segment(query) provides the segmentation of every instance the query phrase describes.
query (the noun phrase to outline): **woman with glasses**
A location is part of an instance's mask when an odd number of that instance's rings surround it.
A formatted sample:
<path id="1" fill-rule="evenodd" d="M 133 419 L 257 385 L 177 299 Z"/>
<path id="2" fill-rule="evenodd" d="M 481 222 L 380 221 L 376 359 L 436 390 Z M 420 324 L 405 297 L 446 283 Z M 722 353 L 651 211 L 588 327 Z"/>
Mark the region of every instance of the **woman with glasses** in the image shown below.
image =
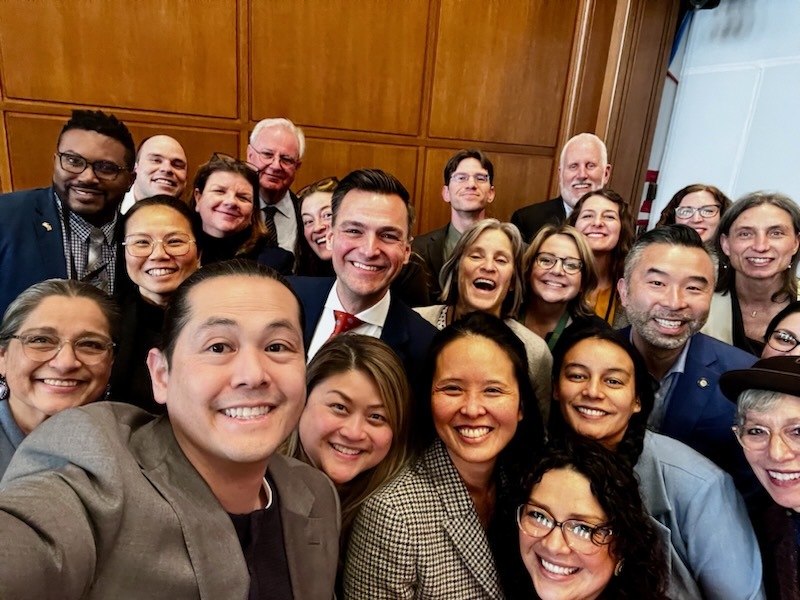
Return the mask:
<path id="1" fill-rule="evenodd" d="M 149 349 L 159 345 L 164 314 L 168 300 L 180 284 L 199 268 L 202 246 L 199 222 L 185 203 L 171 196 L 159 195 L 136 202 L 119 222 L 127 276 L 129 281 L 123 282 L 116 295 L 122 314 L 120 345 L 111 376 L 112 399 L 131 403 L 157 415 L 165 412 L 164 406 L 154 402 L 150 375 L 145 363 Z"/>
<path id="2" fill-rule="evenodd" d="M 702 332 L 758 356 L 764 349 L 764 335 L 771 320 L 791 302 L 800 299 L 796 270 L 800 257 L 800 207 L 789 197 L 773 192 L 753 192 L 736 201 L 721 218 L 716 243 L 721 262 L 719 279 L 707 322 Z"/>
<path id="3" fill-rule="evenodd" d="M 551 438 L 557 439 L 569 431 L 594 440 L 615 453 L 619 461 L 634 466 L 645 506 L 655 521 L 670 564 L 669 597 L 685 599 L 742 599 L 763 598 L 761 564 L 757 542 L 742 499 L 736 490 L 731 477 L 703 456 L 676 440 L 648 431 L 645 425 L 655 402 L 654 385 L 641 356 L 631 343 L 607 330 L 584 329 L 562 337 L 554 352 L 554 397 L 561 409 L 551 412 Z"/>
<path id="4" fill-rule="evenodd" d="M 767 327 L 765 338 L 765 345 L 760 358 L 768 358 L 776 356 L 800 356 L 800 301 L 794 301 L 789 304 L 774 317 Z"/>
<path id="5" fill-rule="evenodd" d="M 573 324 L 577 326 L 593 325 L 599 327 L 607 326 L 603 320 L 596 316 L 588 300 L 596 288 L 598 279 L 593 253 L 585 236 L 569 225 L 549 225 L 544 226 L 533 239 L 523 258 L 524 278 L 528 285 L 527 292 L 520 320 L 529 329 L 545 340 L 551 352 L 565 328 Z"/>
<path id="6" fill-rule="evenodd" d="M 586 237 L 595 259 L 598 281 L 596 289 L 589 294 L 588 300 L 596 315 L 606 321 L 609 325 L 618 326 L 624 323 L 624 312 L 620 306 L 616 286 L 617 282 L 623 275 L 624 261 L 635 239 L 635 220 L 630 205 L 618 194 L 606 187 L 596 191 L 585 194 L 577 203 L 567 220 L 567 224 L 573 226 Z"/>
<path id="7" fill-rule="evenodd" d="M 268 229 L 259 213 L 259 172 L 256 166 L 216 152 L 208 162 L 201 165 L 196 174 L 193 185 L 193 194 L 190 205 L 198 214 L 202 223 L 201 239 L 204 250 L 203 260 L 205 264 L 236 258 L 247 258 L 273 268 L 283 274 L 291 274 L 295 262 L 292 253 L 277 247 L 277 233 Z"/>
<path id="8" fill-rule="evenodd" d="M 725 212 L 732 204 L 731 200 L 720 190 L 714 186 L 702 184 L 693 184 L 683 188 L 675 193 L 663 210 L 656 227 L 674 224 L 684 224 L 697 231 L 704 243 L 712 245 L 715 239 L 720 219 Z"/>
<path id="9" fill-rule="evenodd" d="M 119 315 L 116 305 L 102 292 L 90 284 L 69 280 L 53 279 L 38 283 L 26 289 L 9 305 L 0 324 L 0 478 L 5 471 L 14 453 L 24 437 L 50 416 L 68 408 L 80 406 L 104 397 L 112 367 Z"/>
<path id="10" fill-rule="evenodd" d="M 588 600 L 596 598 L 642 600 L 666 600 L 667 565 L 654 524 L 649 518 L 639 494 L 638 482 L 629 466 L 616 460 L 614 455 L 597 444 L 574 437 L 547 446 L 524 479 L 515 513 L 519 551 L 501 566 L 508 600 L 536 598 L 543 600 Z"/>
<path id="11" fill-rule="evenodd" d="M 445 303 L 414 309 L 424 318 L 441 330 L 471 312 L 482 311 L 503 319 L 525 345 L 531 381 L 544 419 L 547 413 L 551 391 L 549 372 L 551 364 L 551 355 L 544 340 L 516 320 L 524 292 L 524 285 L 521 273 L 522 241 L 516 226 L 493 219 L 484 219 L 476 223 L 462 234 L 451 255 L 444 265 L 440 274 L 440 284 L 443 291 L 439 299 Z"/>
<path id="12" fill-rule="evenodd" d="M 769 495 L 770 500 L 751 512 L 754 526 L 760 542 L 764 568 L 764 581 L 768 597 L 779 599 L 800 598 L 800 569 L 797 564 L 800 551 L 800 445 L 800 359 L 793 356 L 777 356 L 759 360 L 751 368 L 732 371 L 722 375 L 719 382 L 723 393 L 737 404 L 735 433 L 743 448 L 745 456 L 757 478 Z"/>
<path id="13" fill-rule="evenodd" d="M 338 185 L 338 179 L 334 177 L 326 177 L 302 188 L 297 194 L 299 210 L 303 227 L 303 237 L 300 241 L 297 274 L 303 276 L 318 276 L 333 277 L 334 273 L 331 260 L 331 252 L 327 246 L 327 235 L 330 228 L 332 213 L 331 205 L 333 193 Z"/>
<path id="14" fill-rule="evenodd" d="M 373 600 L 404 598 L 503 598 L 494 557 L 494 550 L 506 545 L 497 536 L 499 526 L 495 506 L 508 505 L 509 483 L 517 481 L 523 464 L 527 466 L 543 442 L 543 426 L 533 404 L 524 350 L 520 341 L 500 319 L 484 313 L 472 313 L 437 333 L 430 348 L 427 379 L 431 402 L 423 404 L 414 424 L 421 449 L 420 457 L 366 501 L 356 519 L 348 548 L 344 579 L 344 597 Z"/>

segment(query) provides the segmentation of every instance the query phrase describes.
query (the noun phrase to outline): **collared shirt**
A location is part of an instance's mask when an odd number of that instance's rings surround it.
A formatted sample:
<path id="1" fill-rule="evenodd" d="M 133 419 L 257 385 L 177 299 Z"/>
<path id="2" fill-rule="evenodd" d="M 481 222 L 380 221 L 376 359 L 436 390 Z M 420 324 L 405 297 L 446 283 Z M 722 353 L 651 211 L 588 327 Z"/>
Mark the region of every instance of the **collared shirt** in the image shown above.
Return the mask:
<path id="1" fill-rule="evenodd" d="M 573 210 L 573 207 L 568 204 L 567 203 L 567 202 L 562 199 L 563 205 L 565 212 L 566 218 L 569 218 L 570 215 Z"/>
<path id="2" fill-rule="evenodd" d="M 67 274 L 70 279 L 83 280 L 87 273 L 86 269 L 88 256 L 89 238 L 94 227 L 73 211 L 69 211 L 69 221 L 70 235 L 67 235 L 67 229 L 63 217 L 61 201 L 55 193 L 54 196 L 61 227 Z M 114 218 L 109 222 L 99 227 L 103 234 L 105 239 L 102 250 L 102 261 L 106 265 L 105 276 L 108 286 L 107 291 L 109 295 L 113 294 L 115 281 L 117 248 L 113 238 L 118 215 L 116 212 Z"/>
<path id="3" fill-rule="evenodd" d="M 335 321 L 334 310 L 346 311 L 338 296 L 337 289 L 339 280 L 337 278 L 329 293 L 308 350 L 308 362 L 312 359 L 323 344 L 329 339 L 335 328 Z M 391 299 L 388 289 L 383 298 L 373 306 L 355 315 L 359 319 L 365 323 L 351 330 L 353 332 L 377 338 L 381 336 L 388 313 Z"/>
<path id="4" fill-rule="evenodd" d="M 669 370 L 659 382 L 659 387 L 655 394 L 654 407 L 648 419 L 648 427 L 654 431 L 659 432 L 661 429 L 675 385 L 680 375 L 684 374 L 689 347 L 691 343 L 691 336 L 687 341 L 683 349 L 675 362 Z"/>
<path id="5" fill-rule="evenodd" d="M 0 477 L 1 479 L 15 452 L 25 437 L 24 433 L 20 428 L 14 418 L 7 400 L 0 400 Z"/>
<path id="6" fill-rule="evenodd" d="M 296 213 L 294 205 L 292 201 L 290 192 L 288 189 L 282 199 L 273 205 L 277 210 L 274 216 L 274 222 L 277 234 L 279 247 L 293 253 L 295 252 L 298 236 L 298 226 Z M 263 210 L 267 205 L 263 198 L 260 198 L 260 206 L 263 221 Z"/>
<path id="7" fill-rule="evenodd" d="M 126 214 L 129 209 L 135 204 L 136 200 L 132 186 L 125 195 L 123 200 L 120 206 L 120 214 Z"/>

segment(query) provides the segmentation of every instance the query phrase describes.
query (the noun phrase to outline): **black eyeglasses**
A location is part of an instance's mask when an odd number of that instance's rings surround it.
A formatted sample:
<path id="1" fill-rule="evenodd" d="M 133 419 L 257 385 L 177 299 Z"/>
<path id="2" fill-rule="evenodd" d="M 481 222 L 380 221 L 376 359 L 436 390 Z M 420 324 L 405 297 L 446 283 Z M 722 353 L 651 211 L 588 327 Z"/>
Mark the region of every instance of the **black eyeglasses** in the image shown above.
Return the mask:
<path id="1" fill-rule="evenodd" d="M 769 337 L 767 341 L 768 345 L 775 350 L 784 353 L 788 353 L 798 346 L 799 342 L 795 335 L 786 330 L 780 329 L 775 329 Z"/>
<path id="2" fill-rule="evenodd" d="M 581 271 L 583 264 L 581 260 L 579 259 L 567 257 L 558 257 L 549 253 L 539 252 L 535 257 L 536 264 L 543 269 L 548 270 L 554 268 L 559 261 L 562 263 L 562 267 L 565 273 L 570 274 L 575 274 Z"/>
<path id="3" fill-rule="evenodd" d="M 116 179 L 120 172 L 131 170 L 125 167 L 121 167 L 110 161 L 89 161 L 80 155 L 69 153 L 55 152 L 56 156 L 58 156 L 60 165 L 63 170 L 73 174 L 80 174 L 84 172 L 86 168 L 91 167 L 96 177 L 101 180 L 112 181 Z"/>
<path id="4" fill-rule="evenodd" d="M 719 213 L 720 207 L 717 205 L 707 205 L 696 208 L 694 207 L 679 207 L 675 209 L 675 216 L 684 219 L 688 219 L 693 217 L 695 213 L 699 213 L 702 218 L 709 218 L 713 217 Z"/>

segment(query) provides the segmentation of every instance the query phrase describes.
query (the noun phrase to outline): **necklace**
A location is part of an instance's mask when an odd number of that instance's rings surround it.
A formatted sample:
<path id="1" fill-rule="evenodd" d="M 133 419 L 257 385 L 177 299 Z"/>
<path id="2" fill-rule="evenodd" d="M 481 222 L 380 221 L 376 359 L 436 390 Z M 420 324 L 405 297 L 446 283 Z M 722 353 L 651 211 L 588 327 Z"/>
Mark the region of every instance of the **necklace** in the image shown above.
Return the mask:
<path id="1" fill-rule="evenodd" d="M 751 317 L 755 318 L 757 316 L 758 312 L 759 311 L 753 310 L 751 313 Z"/>

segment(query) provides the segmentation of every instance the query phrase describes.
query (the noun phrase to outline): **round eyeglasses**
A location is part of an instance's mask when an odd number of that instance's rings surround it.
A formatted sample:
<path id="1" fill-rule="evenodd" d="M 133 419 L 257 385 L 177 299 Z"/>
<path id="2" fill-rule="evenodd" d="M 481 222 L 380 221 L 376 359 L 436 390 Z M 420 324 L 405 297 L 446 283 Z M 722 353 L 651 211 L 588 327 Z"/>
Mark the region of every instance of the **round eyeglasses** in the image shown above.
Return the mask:
<path id="1" fill-rule="evenodd" d="M 559 261 L 561 262 L 563 271 L 568 274 L 575 274 L 581 271 L 583 264 L 583 262 L 579 259 L 567 257 L 558 257 L 549 253 L 541 252 L 535 255 L 535 261 L 538 266 L 545 270 L 551 270 Z"/>
<path id="2" fill-rule="evenodd" d="M 610 527 L 603 525 L 592 525 L 579 520 L 571 519 L 560 522 L 556 521 L 548 512 L 538 506 L 527 503 L 519 506 L 516 514 L 518 527 L 526 535 L 536 538 L 543 538 L 550 534 L 556 527 L 560 528 L 566 542 L 569 547 L 576 552 L 583 554 L 593 554 L 599 551 L 603 546 L 611 543 L 613 534 Z"/>
<path id="3" fill-rule="evenodd" d="M 300 163 L 300 159 L 284 154 L 277 154 L 273 151 L 269 149 L 258 149 L 251 145 L 250 146 L 263 160 L 266 166 L 271 165 L 277 156 L 281 168 L 290 169 L 298 167 Z"/>
<path id="4" fill-rule="evenodd" d="M 59 164 L 64 171 L 74 174 L 81 174 L 89 167 L 91 167 L 96 177 L 101 180 L 112 181 L 116 179 L 120 172 L 129 170 L 128 168 L 119 166 L 111 161 L 89 161 L 80 155 L 69 153 L 55 152 L 59 159 Z"/>
<path id="5" fill-rule="evenodd" d="M 87 365 L 98 364 L 107 358 L 115 346 L 113 342 L 97 337 L 83 337 L 72 340 L 68 339 L 63 339 L 51 334 L 29 334 L 27 335 L 11 335 L 7 337 L 19 340 L 22 346 L 23 352 L 29 359 L 39 362 L 46 362 L 56 357 L 65 344 L 70 344 L 76 357 L 83 363 Z"/>
<path id="6" fill-rule="evenodd" d="M 173 257 L 186 255 L 189 251 L 192 244 L 196 244 L 196 241 L 192 239 L 187 235 L 179 234 L 174 235 L 165 239 L 154 239 L 145 235 L 132 234 L 125 237 L 122 243 L 129 255 L 133 257 L 147 257 L 151 255 L 155 249 L 156 245 L 160 244 L 165 253 Z"/>
<path id="7" fill-rule="evenodd" d="M 784 353 L 792 352 L 798 345 L 798 341 L 794 334 L 786 330 L 780 329 L 775 329 L 767 340 L 768 345 L 775 350 Z"/>
<path id="8" fill-rule="evenodd" d="M 684 207 L 679 207 L 675 209 L 675 216 L 682 219 L 688 219 L 693 217 L 695 213 L 699 213 L 702 218 L 710 218 L 715 216 L 719 213 L 720 207 L 717 205 L 707 205 L 696 208 L 686 206 Z"/>
<path id="9" fill-rule="evenodd" d="M 766 427 L 758 425 L 749 425 L 745 423 L 743 426 L 735 426 L 732 428 L 741 445 L 747 450 L 755 452 L 763 451 L 769 448 L 772 436 L 777 434 Z M 783 428 L 777 432 L 785 445 L 795 454 L 800 454 L 800 425 L 794 424 Z"/>

